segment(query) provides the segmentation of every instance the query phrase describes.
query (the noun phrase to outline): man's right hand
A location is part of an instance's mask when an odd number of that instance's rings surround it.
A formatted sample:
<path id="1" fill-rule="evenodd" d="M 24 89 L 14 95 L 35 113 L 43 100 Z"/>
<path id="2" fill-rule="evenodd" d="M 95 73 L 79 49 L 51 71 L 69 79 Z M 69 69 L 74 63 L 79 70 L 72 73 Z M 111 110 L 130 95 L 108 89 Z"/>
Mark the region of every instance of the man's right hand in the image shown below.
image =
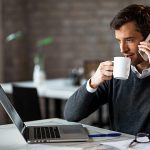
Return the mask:
<path id="1" fill-rule="evenodd" d="M 107 61 L 100 63 L 100 64 L 95 73 L 91 78 L 89 83 L 91 84 L 89 85 L 93 88 L 96 88 L 102 83 L 107 80 L 111 80 L 112 79 L 113 69 L 113 62 L 111 61 Z"/>

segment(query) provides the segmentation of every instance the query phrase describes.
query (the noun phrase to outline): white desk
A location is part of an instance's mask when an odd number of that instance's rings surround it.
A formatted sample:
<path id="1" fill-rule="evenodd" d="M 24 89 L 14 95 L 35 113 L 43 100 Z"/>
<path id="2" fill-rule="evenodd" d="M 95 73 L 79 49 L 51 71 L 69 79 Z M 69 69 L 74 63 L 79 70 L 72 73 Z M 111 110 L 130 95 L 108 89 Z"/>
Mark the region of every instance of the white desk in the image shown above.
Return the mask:
<path id="1" fill-rule="evenodd" d="M 54 99 L 55 101 L 55 108 L 58 108 L 55 111 L 55 116 L 60 118 L 61 116 L 61 101 L 59 100 L 66 100 L 77 90 L 78 86 L 75 86 L 71 84 L 71 80 L 69 79 L 62 78 L 58 79 L 55 79 L 47 80 L 42 84 L 40 86 L 36 86 L 33 82 L 34 81 L 18 82 L 6 83 L 2 83 L 1 85 L 5 92 L 9 94 L 12 94 L 12 83 L 14 83 L 22 86 L 29 87 L 37 87 L 38 93 L 40 97 L 44 97 L 45 101 L 45 110 L 46 118 L 49 118 L 49 101 L 50 99 Z"/>
<path id="2" fill-rule="evenodd" d="M 12 94 L 12 83 L 14 83 L 22 86 L 29 87 L 37 87 L 38 93 L 40 97 L 44 97 L 45 109 L 45 118 L 50 118 L 50 114 L 49 107 L 50 100 L 54 99 L 54 106 L 55 104 L 54 111 L 55 117 L 60 118 L 62 118 L 62 114 L 61 107 L 62 101 L 66 101 L 78 88 L 80 86 L 76 86 L 72 85 L 72 83 L 71 79 L 63 78 L 56 78 L 58 79 L 53 79 L 47 80 L 40 86 L 34 86 L 36 85 L 32 82 L 34 81 L 18 82 L 6 83 L 2 83 L 1 85 L 5 92 L 9 94 Z M 98 112 L 98 124 L 99 126 L 103 126 L 103 117 L 102 119 L 103 108 L 100 108 Z"/>
<path id="3" fill-rule="evenodd" d="M 2 83 L 1 85 L 5 92 L 9 94 L 12 94 L 12 85 L 11 87 L 12 83 L 14 83 L 22 86 L 29 87 L 37 87 L 39 95 L 40 96 L 42 97 L 53 98 L 65 100 L 67 99 L 77 90 L 78 86 L 75 86 L 71 84 L 71 80 L 69 79 L 62 78 L 58 79 L 55 79 L 47 80 L 42 84 L 40 86 L 36 86 L 33 82 L 34 81 L 18 82 L 6 83 Z"/>
<path id="4" fill-rule="evenodd" d="M 8 124 L 10 125 L 1 125 L 0 128 L 0 150 L 31 150 L 29 149 L 36 150 L 42 150 L 46 149 L 48 147 L 52 150 L 51 146 L 54 145 L 60 146 L 60 149 L 62 150 L 64 146 L 67 146 L 69 150 L 71 147 L 86 148 L 86 150 L 90 150 L 97 146 L 102 142 L 107 141 L 116 141 L 128 139 L 133 138 L 133 136 L 125 134 L 123 134 L 119 137 L 109 137 L 93 138 L 91 139 L 87 142 L 77 142 L 59 143 L 53 143 L 49 144 L 49 143 L 42 144 L 43 148 L 40 149 L 41 145 L 41 144 L 37 146 L 37 144 L 27 144 L 26 143 L 23 138 L 20 134 L 16 127 L 12 124 Z M 36 121 L 28 122 L 25 124 L 32 125 L 39 125 L 56 124 L 75 124 L 72 122 L 68 122 L 64 120 L 55 118 L 53 119 L 48 119 Z M 87 129 L 89 133 L 89 134 L 96 133 L 108 133 L 112 132 L 112 131 L 100 128 L 92 127 L 93 126 L 84 125 Z M 30 145 L 32 145 L 32 147 L 30 147 Z M 34 146 L 36 147 L 33 148 L 33 145 Z M 46 146 L 46 148 L 43 147 Z"/>

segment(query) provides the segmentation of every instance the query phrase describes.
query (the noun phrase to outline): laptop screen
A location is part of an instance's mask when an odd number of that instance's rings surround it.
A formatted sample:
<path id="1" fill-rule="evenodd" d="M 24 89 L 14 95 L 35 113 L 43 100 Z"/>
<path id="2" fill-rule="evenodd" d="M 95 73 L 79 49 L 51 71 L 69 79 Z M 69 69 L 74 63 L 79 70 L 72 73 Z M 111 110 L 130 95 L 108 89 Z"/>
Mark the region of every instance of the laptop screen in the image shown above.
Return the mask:
<path id="1" fill-rule="evenodd" d="M 24 126 L 24 124 L 22 120 L 16 111 L 13 106 L 10 102 L 4 91 L 0 85 L 0 102 L 7 113 L 15 125 L 17 126 L 21 133 L 22 133 Z"/>

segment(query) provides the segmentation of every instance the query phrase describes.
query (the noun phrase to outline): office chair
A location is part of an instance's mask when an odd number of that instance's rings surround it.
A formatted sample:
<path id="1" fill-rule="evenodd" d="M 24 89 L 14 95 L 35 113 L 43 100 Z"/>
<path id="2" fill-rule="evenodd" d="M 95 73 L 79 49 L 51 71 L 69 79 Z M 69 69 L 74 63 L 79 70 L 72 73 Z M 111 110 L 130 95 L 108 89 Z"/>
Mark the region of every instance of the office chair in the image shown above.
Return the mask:
<path id="1" fill-rule="evenodd" d="M 92 123 L 92 125 L 103 128 L 104 127 L 109 127 L 109 122 L 108 109 L 108 105 L 103 105 L 105 106 L 101 106 L 97 112 L 98 113 L 98 117 L 97 120 Z M 88 79 L 86 80 L 90 79 L 93 74 L 94 74 L 98 67 L 100 63 L 100 62 L 104 61 L 102 59 L 100 60 L 85 60 L 83 65 L 84 69 L 84 75 L 85 79 Z"/>
<path id="2" fill-rule="evenodd" d="M 12 97 L 13 95 L 14 106 L 19 114 L 23 121 L 27 121 L 38 120 L 42 119 L 40 107 L 38 93 L 37 94 L 37 89 L 35 88 L 28 87 L 24 87 L 17 85 L 13 84 L 12 86 L 13 92 Z"/>
<path id="3" fill-rule="evenodd" d="M 89 80 L 88 79 L 90 78 L 91 78 L 91 77 L 95 72 L 97 69 L 99 65 L 102 60 L 85 60 L 83 63 L 84 71 L 84 75 L 85 79 Z"/>

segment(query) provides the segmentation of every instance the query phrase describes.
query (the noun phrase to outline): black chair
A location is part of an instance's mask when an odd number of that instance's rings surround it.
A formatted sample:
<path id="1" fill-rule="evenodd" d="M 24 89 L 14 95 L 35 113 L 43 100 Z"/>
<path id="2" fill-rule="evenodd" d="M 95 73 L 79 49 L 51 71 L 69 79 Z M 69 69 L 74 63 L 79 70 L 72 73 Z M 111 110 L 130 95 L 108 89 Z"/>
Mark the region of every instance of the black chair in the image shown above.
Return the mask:
<path id="1" fill-rule="evenodd" d="M 16 109 L 18 113 L 22 119 L 23 121 L 27 121 L 38 120 L 42 119 L 42 117 L 40 108 L 39 97 L 37 91 L 37 89 L 35 88 L 23 87 L 19 85 L 13 84 L 12 86 L 13 92 L 12 97 L 13 95 L 14 106 Z"/>

